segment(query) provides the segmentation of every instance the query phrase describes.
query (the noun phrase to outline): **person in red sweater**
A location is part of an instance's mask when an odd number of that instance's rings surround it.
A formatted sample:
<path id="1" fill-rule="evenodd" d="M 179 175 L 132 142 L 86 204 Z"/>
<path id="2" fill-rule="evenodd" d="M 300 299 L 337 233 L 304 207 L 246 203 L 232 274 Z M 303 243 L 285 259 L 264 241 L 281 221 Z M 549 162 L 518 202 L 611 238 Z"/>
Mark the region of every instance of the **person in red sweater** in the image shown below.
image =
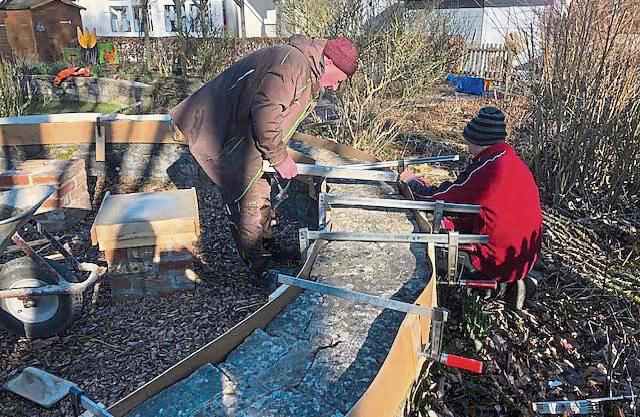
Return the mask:
<path id="1" fill-rule="evenodd" d="M 464 127 L 463 136 L 467 141 L 473 160 L 454 182 L 448 181 L 436 186 L 429 185 L 424 178 L 418 178 L 409 170 L 403 172 L 400 178 L 410 189 L 418 200 L 434 201 L 439 200 L 452 203 L 476 204 L 482 207 L 480 214 L 443 219 L 443 225 L 446 229 L 471 234 L 485 234 L 489 236 L 489 243 L 460 247 L 463 272 L 471 278 L 495 280 L 502 284 L 501 289 L 503 293 L 511 288 L 517 289 L 516 300 L 520 299 L 520 309 L 526 295 L 526 288 L 531 282 L 523 282 L 533 267 L 540 253 L 542 216 L 538 188 L 528 167 L 505 140 L 507 135 L 505 117 L 502 111 L 494 107 L 485 107 Z"/>

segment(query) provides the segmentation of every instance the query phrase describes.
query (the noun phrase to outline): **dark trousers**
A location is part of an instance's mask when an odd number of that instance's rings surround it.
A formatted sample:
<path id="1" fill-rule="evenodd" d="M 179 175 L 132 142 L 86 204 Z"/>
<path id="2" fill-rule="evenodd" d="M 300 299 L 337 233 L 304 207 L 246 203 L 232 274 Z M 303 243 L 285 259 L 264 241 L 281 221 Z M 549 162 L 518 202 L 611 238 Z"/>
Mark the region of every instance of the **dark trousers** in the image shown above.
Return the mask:
<path id="1" fill-rule="evenodd" d="M 255 274 L 263 271 L 267 262 L 270 258 L 270 254 L 265 249 L 265 242 L 272 239 L 271 228 L 271 223 L 273 216 L 270 199 L 271 189 L 269 181 L 263 177 L 259 177 L 238 201 L 234 201 L 226 203 L 227 211 L 232 223 L 231 232 L 241 256 L 245 262 Z"/>

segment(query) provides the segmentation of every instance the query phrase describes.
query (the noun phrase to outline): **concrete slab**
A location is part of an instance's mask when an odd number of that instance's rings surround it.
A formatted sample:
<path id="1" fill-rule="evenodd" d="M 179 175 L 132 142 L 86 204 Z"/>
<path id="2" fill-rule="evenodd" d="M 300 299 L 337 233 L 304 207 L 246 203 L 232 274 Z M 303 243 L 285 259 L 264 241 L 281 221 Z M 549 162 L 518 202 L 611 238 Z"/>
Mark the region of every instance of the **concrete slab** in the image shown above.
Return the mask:
<path id="1" fill-rule="evenodd" d="M 144 403 L 132 410 L 128 415 L 132 417 L 193 417 L 206 408 L 217 409 L 226 412 L 223 414 L 207 414 L 211 416 L 226 416 L 227 410 L 232 411 L 234 407 L 233 397 L 235 390 L 233 382 L 219 369 L 210 364 L 206 364 L 199 369 L 189 377 L 162 391 Z M 213 407 L 212 404 L 220 404 L 220 407 Z"/>

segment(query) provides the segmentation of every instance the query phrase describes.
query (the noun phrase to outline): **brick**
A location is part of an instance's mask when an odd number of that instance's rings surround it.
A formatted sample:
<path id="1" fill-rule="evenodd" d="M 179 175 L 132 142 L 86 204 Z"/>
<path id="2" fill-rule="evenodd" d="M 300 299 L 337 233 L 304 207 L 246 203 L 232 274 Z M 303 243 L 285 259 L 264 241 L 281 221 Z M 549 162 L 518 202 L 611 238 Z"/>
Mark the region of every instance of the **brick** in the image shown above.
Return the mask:
<path id="1" fill-rule="evenodd" d="M 116 249 L 114 250 L 106 250 L 104 253 L 106 262 L 108 263 L 119 260 L 128 260 L 127 252 L 126 249 Z"/>
<path id="2" fill-rule="evenodd" d="M 139 247 L 132 247 L 126 249 L 127 253 L 129 259 L 133 260 L 146 259 L 153 259 L 155 252 L 155 246 L 141 246 Z"/>
<path id="3" fill-rule="evenodd" d="M 171 270 L 180 270 L 184 271 L 186 269 L 193 269 L 193 260 L 192 258 L 188 260 L 163 260 L 158 263 L 158 268 L 160 272 Z"/>
<path id="4" fill-rule="evenodd" d="M 108 282 L 112 291 L 116 290 L 118 292 L 117 290 L 122 290 L 131 288 L 131 281 L 129 278 L 125 277 L 120 277 L 116 275 L 110 275 Z"/>
<path id="5" fill-rule="evenodd" d="M 77 187 L 76 181 L 75 179 L 71 179 L 61 186 L 60 187 L 59 191 L 62 196 L 64 196 L 68 194 L 72 191 Z"/>
<path id="6" fill-rule="evenodd" d="M 31 184 L 36 185 L 58 185 L 62 182 L 62 177 L 60 176 L 48 174 L 31 174 L 30 176 Z"/>
<path id="7" fill-rule="evenodd" d="M 0 186 L 5 187 L 19 186 L 23 186 L 30 185 L 30 179 L 29 175 L 19 172 L 15 170 L 11 170 L 4 173 L 0 175 Z"/>
<path id="8" fill-rule="evenodd" d="M 108 263 L 108 272 L 111 274 L 116 274 L 121 275 L 128 274 L 135 271 L 131 270 L 129 265 L 128 260 L 113 260 Z"/>
<path id="9" fill-rule="evenodd" d="M 149 279 L 145 279 L 144 284 L 145 282 L 145 288 L 148 289 L 154 287 L 168 287 L 172 286 L 172 284 L 169 279 L 155 278 L 147 278 Z"/>
<path id="10" fill-rule="evenodd" d="M 63 202 L 59 199 L 51 198 L 47 200 L 41 205 L 41 208 L 50 209 L 56 209 L 64 207 L 64 206 Z"/>

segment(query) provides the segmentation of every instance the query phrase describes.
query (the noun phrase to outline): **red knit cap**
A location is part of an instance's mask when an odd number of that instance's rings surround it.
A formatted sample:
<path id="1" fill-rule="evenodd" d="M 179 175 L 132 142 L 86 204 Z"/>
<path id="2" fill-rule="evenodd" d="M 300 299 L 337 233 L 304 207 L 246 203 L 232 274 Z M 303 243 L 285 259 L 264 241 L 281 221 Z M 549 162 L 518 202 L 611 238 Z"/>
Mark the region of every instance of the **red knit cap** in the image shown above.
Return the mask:
<path id="1" fill-rule="evenodd" d="M 338 38 L 329 39 L 326 44 L 324 51 L 324 55 L 332 60 L 335 66 L 339 68 L 343 72 L 349 76 L 351 76 L 357 71 L 357 50 L 351 41 L 344 37 L 336 37 Z"/>

